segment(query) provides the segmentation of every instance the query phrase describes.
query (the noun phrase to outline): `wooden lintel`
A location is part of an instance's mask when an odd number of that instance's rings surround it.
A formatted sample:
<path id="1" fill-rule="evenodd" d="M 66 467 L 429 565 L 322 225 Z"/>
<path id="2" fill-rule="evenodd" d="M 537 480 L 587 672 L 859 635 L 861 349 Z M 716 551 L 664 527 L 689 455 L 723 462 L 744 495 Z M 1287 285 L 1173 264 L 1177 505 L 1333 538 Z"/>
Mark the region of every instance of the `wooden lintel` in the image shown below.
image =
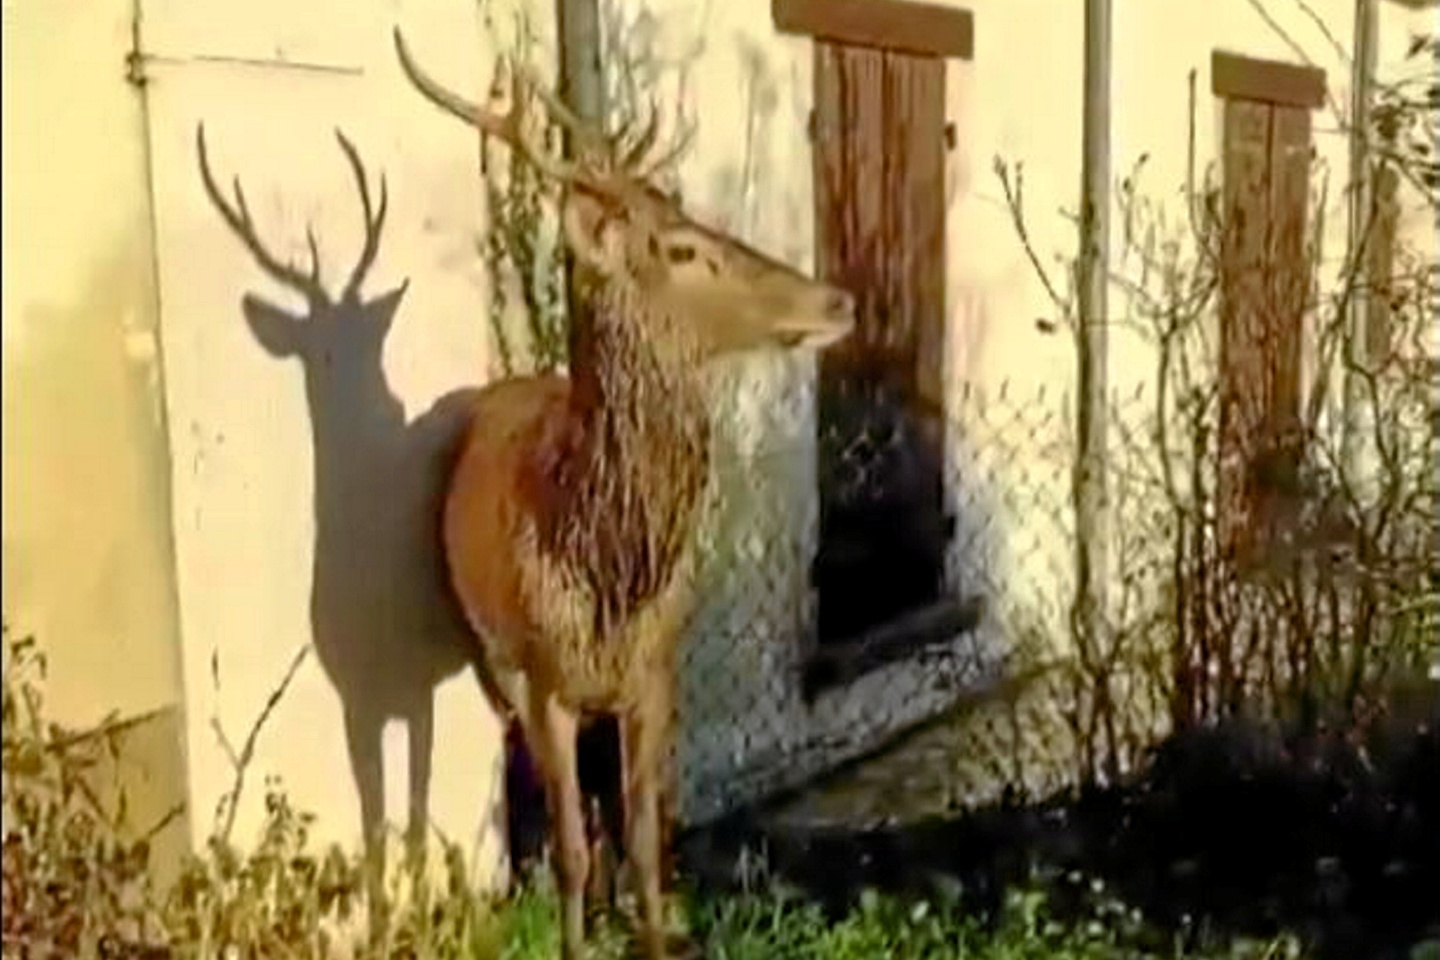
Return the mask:
<path id="1" fill-rule="evenodd" d="M 1315 109 L 1324 105 L 1326 90 L 1326 76 L 1324 70 L 1318 67 L 1262 59 L 1216 50 L 1212 52 L 1211 80 L 1213 94 L 1224 98 L 1256 101 L 1276 105 Z"/>
<path id="2" fill-rule="evenodd" d="M 974 34 L 973 16 L 970 10 L 960 7 L 909 0 L 772 0 L 772 19 L 780 32 L 808 35 L 818 40 L 904 53 L 970 60 L 973 56 Z"/>

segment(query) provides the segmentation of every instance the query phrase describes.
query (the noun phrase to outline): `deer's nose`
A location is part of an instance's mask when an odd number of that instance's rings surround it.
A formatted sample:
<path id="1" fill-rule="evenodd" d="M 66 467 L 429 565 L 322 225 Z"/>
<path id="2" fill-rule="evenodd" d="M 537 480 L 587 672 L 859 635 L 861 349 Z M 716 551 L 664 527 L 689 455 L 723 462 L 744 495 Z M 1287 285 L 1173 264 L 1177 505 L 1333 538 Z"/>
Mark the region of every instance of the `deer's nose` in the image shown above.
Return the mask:
<path id="1" fill-rule="evenodd" d="M 830 293 L 826 301 L 826 311 L 833 316 L 846 317 L 853 315 L 854 309 L 854 297 L 846 291 L 838 290 Z"/>

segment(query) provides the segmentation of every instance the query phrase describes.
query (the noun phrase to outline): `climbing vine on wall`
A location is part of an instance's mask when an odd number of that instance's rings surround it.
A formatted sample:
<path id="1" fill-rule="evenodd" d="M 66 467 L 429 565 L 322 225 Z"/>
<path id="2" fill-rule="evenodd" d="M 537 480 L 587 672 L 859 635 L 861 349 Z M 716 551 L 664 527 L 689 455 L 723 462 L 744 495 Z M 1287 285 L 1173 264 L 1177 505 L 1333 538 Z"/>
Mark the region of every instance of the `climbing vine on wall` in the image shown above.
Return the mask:
<path id="1" fill-rule="evenodd" d="M 563 368 L 567 358 L 568 326 L 562 241 L 555 211 L 545 198 L 550 186 L 527 164 L 510 164 L 507 149 L 497 143 L 482 142 L 481 162 L 489 224 L 480 241 L 489 287 L 488 320 L 502 374 L 542 372 Z M 703 47 L 698 41 L 671 57 L 664 54 L 655 17 L 646 11 L 632 14 L 613 0 L 601 0 L 602 59 L 609 130 L 631 126 L 660 100 L 660 91 L 667 87 L 675 90 L 673 116 L 661 113 L 662 123 L 671 128 L 671 136 L 682 142 L 692 137 L 694 122 L 685 109 L 690 68 Z M 523 2 L 502 19 L 492 2 L 481 13 L 494 49 L 548 77 L 555 74 L 554 43 L 540 33 L 534 12 Z M 559 145 L 559 129 L 548 130 L 552 149 Z"/>

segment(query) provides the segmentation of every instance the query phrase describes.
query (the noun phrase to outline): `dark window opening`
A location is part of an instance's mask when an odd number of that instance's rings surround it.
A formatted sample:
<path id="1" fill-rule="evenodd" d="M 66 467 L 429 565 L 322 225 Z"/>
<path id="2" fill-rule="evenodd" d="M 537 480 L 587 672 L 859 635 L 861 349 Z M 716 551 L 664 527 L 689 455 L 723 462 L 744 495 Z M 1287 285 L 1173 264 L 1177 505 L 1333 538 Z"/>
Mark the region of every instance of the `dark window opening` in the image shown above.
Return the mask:
<path id="1" fill-rule="evenodd" d="M 819 547 L 812 575 L 819 592 L 818 634 L 822 643 L 850 639 L 937 600 L 943 591 L 945 551 L 953 531 L 953 520 L 943 512 L 943 452 L 926 428 L 927 411 L 917 411 L 894 382 L 880 378 L 847 380 L 838 378 L 819 397 L 821 504 Z"/>
<path id="2" fill-rule="evenodd" d="M 818 637 L 822 645 L 853 640 L 941 599 L 944 588 L 945 553 L 954 525 L 944 505 L 944 421 L 941 376 L 945 311 L 944 159 L 946 144 L 943 59 L 817 40 L 815 47 L 814 168 L 818 272 L 857 295 L 857 331 L 821 357 L 818 391 L 820 536 L 811 576 L 819 594 Z"/>

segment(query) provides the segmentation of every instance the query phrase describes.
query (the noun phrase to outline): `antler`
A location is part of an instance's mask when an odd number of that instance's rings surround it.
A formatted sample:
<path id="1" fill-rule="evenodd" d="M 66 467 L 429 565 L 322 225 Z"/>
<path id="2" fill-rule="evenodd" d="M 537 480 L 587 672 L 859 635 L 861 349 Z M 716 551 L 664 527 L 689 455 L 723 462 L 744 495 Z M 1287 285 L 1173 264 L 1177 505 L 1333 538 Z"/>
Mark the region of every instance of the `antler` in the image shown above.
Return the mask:
<path id="1" fill-rule="evenodd" d="M 417 89 L 436 106 L 512 147 L 523 160 L 557 183 L 615 199 L 638 187 L 643 188 L 648 177 L 664 163 L 672 162 L 678 151 L 668 152 L 659 164 L 651 164 L 647 173 L 641 166 L 653 150 L 658 136 L 658 111 L 651 109 L 645 128 L 628 148 L 621 146 L 629 131 L 612 138 L 575 115 L 559 96 L 536 78 L 530 69 L 502 57 L 498 62 L 490 96 L 491 104 L 482 108 L 444 87 L 415 63 L 398 27 L 393 30 L 396 50 L 404 72 Z M 567 130 L 577 142 L 577 161 L 569 162 L 558 159 L 525 133 L 522 110 L 532 97 L 540 102 L 550 120 Z"/>
<path id="2" fill-rule="evenodd" d="M 325 299 L 326 295 L 320 277 L 320 266 L 317 245 L 312 228 L 307 225 L 306 232 L 311 261 L 309 273 L 303 272 L 292 264 L 282 262 L 267 251 L 259 238 L 238 177 L 233 178 L 234 206 L 230 204 L 222 194 L 210 169 L 203 122 L 197 124 L 196 141 L 201 175 L 208 196 L 230 228 L 241 240 L 264 271 L 279 283 L 300 293 L 309 301 Z"/>
<path id="3" fill-rule="evenodd" d="M 653 149 L 658 138 L 659 128 L 659 111 L 652 102 L 647 113 L 647 117 L 638 137 L 634 137 L 630 145 L 618 158 L 620 167 L 629 170 L 638 170 L 644 159 Z M 633 125 L 626 125 L 614 137 L 613 144 L 617 151 L 625 141 L 631 139 Z"/>
<path id="4" fill-rule="evenodd" d="M 394 42 L 403 70 L 419 91 L 435 105 L 478 129 L 484 134 L 496 137 L 520 154 L 524 160 L 555 181 L 565 184 L 579 184 L 590 178 L 587 172 L 577 165 L 557 160 L 527 135 L 523 128 L 522 99 L 527 86 L 524 71 L 512 71 L 508 105 L 499 110 L 498 105 L 506 99 L 504 77 L 510 66 L 506 57 L 499 60 L 491 90 L 489 106 L 481 107 L 445 88 L 415 63 L 399 28 L 394 29 Z M 546 100 L 546 106 L 556 120 L 584 135 L 584 125 L 567 110 Z M 536 88 L 544 100 L 543 89 Z"/>

